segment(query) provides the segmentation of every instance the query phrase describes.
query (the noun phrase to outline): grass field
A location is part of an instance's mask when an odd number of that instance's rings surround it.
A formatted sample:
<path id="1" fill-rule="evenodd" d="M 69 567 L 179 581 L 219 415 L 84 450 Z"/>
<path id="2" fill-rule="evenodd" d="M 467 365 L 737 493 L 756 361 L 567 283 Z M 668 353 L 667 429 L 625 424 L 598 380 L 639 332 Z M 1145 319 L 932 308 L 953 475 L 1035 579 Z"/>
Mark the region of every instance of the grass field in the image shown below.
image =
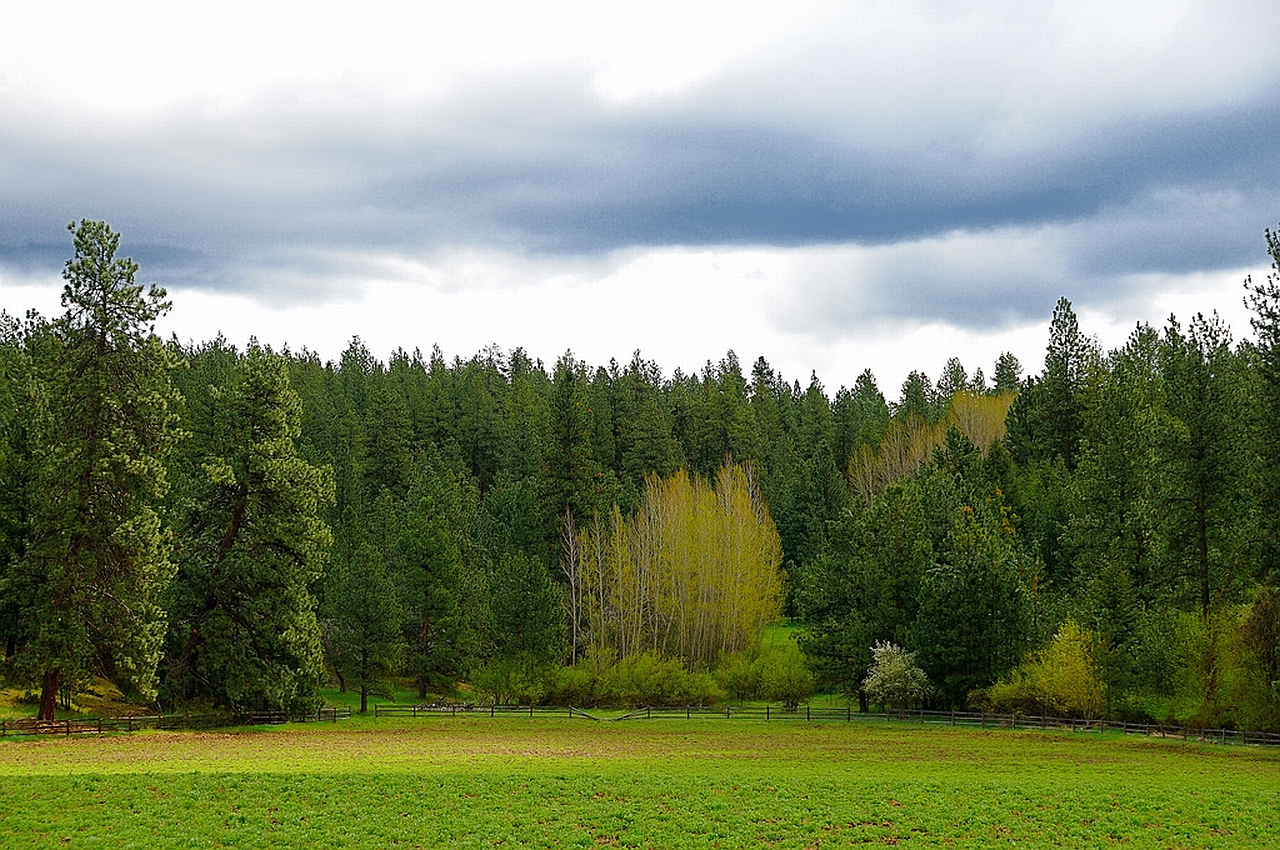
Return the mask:
<path id="1" fill-rule="evenodd" d="M 595 723 L 583 719 L 434 718 L 360 721 L 211 733 L 147 733 L 123 736 L 0 742 L 0 846 L 9 847 L 670 847 L 1018 846 L 1053 847 L 1263 847 L 1280 845 L 1280 752 L 1091 734 L 978 731 L 871 724 L 758 723 L 753 721 L 668 720 Z"/>

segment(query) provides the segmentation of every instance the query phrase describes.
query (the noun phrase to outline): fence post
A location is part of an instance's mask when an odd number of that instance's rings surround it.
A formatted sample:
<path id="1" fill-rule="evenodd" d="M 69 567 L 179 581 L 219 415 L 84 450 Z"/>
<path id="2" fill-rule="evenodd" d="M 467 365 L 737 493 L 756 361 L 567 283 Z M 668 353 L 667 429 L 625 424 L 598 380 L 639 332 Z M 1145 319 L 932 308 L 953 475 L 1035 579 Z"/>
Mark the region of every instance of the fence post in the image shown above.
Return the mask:
<path id="1" fill-rule="evenodd" d="M 770 718 L 770 706 L 766 704 L 766 720 L 767 722 Z"/>
<path id="2" fill-rule="evenodd" d="M 691 712 L 690 706 L 686 705 L 686 720 L 690 719 L 690 710 Z"/>
<path id="3" fill-rule="evenodd" d="M 955 711 L 953 707 L 950 712 L 950 724 L 953 728 L 955 725 Z"/>
<path id="4" fill-rule="evenodd" d="M 806 721 L 809 721 L 811 718 L 810 709 L 810 705 L 806 702 Z"/>
<path id="5" fill-rule="evenodd" d="M 980 712 L 980 725 L 981 729 L 985 730 L 985 711 Z"/>
<path id="6" fill-rule="evenodd" d="M 533 701 L 531 701 L 529 709 L 529 714 L 530 718 L 533 718 L 534 714 L 534 706 L 532 702 Z"/>
<path id="7" fill-rule="evenodd" d="M 646 719 L 651 719 L 651 706 L 647 704 L 646 709 Z"/>

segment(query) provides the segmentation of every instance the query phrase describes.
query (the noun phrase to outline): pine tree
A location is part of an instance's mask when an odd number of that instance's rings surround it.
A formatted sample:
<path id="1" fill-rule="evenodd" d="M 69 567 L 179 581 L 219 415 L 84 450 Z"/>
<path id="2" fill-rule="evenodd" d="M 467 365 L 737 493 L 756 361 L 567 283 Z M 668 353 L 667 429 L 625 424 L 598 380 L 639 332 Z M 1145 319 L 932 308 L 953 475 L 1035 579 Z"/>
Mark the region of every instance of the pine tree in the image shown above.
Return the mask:
<path id="1" fill-rule="evenodd" d="M 1280 226 L 1274 231 L 1268 229 L 1265 235 L 1272 268 L 1265 281 L 1254 282 L 1251 276 L 1245 279 L 1246 303 L 1255 311 L 1250 321 L 1257 338 L 1259 385 L 1262 391 L 1257 405 L 1256 422 L 1257 433 L 1256 450 L 1258 457 L 1255 478 L 1260 521 L 1261 551 L 1257 571 L 1270 585 L 1280 583 Z"/>
<path id="2" fill-rule="evenodd" d="M 1240 518 L 1245 514 L 1239 502 L 1241 460 L 1245 454 L 1239 439 L 1242 406 L 1231 363 L 1230 332 L 1215 315 L 1209 318 L 1197 315 L 1185 334 L 1171 317 L 1165 336 L 1162 355 L 1166 407 L 1173 426 L 1164 431 L 1160 462 L 1164 483 L 1161 508 L 1168 532 L 1169 560 L 1173 579 L 1187 588 L 1206 619 L 1213 604 L 1230 594 L 1230 575 L 1243 572 L 1239 557 L 1243 550 Z"/>
<path id="3" fill-rule="evenodd" d="M 366 543 L 358 549 L 352 561 L 338 569 L 334 588 L 332 641 L 336 651 L 333 661 L 340 673 L 356 682 L 360 692 L 360 714 L 367 713 L 368 695 L 395 670 L 404 653 L 404 642 L 400 629 L 400 607 L 390 573 L 382 556 L 375 547 Z"/>
<path id="4" fill-rule="evenodd" d="M 313 587 L 322 576 L 332 536 L 320 513 L 333 498 L 332 471 L 310 465 L 296 455 L 300 406 L 282 358 L 252 344 L 242 359 L 236 380 L 217 394 L 219 435 L 215 450 L 203 460 L 204 479 L 183 530 L 178 575 L 173 594 L 173 622 L 166 665 L 167 685 L 175 695 L 204 695 L 237 709 L 294 708 L 309 705 L 324 669 Z"/>
<path id="5" fill-rule="evenodd" d="M 23 562 L 17 567 L 24 598 L 22 616 L 30 622 L 14 664 L 41 679 L 40 719 L 52 720 L 60 687 L 75 685 L 92 671 L 110 674 L 145 698 L 152 697 L 166 619 L 159 598 L 174 571 L 158 508 L 167 488 L 165 461 L 177 438 L 176 397 L 170 377 L 179 362 L 154 334 L 154 321 L 170 308 L 162 289 L 133 283 L 138 266 L 129 259 L 117 259 L 119 236 L 101 221 L 69 225 L 76 253 L 64 268 L 63 316 L 50 327 L 34 365 L 49 414 L 33 425 L 29 539 Z"/>

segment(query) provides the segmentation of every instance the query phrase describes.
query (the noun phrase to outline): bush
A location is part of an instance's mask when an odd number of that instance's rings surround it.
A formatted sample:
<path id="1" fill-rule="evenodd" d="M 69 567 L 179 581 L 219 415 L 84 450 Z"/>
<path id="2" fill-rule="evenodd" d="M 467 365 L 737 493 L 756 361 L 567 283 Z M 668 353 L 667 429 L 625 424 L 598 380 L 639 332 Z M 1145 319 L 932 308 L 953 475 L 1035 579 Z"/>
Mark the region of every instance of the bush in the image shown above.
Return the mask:
<path id="1" fill-rule="evenodd" d="M 549 681 L 551 671 L 530 658 L 522 656 L 495 659 L 480 668 L 473 674 L 471 684 L 475 689 L 488 697 L 488 701 L 498 705 L 507 704 L 541 704 L 550 692 Z"/>
<path id="2" fill-rule="evenodd" d="M 646 653 L 625 658 L 606 671 L 601 691 L 608 703 L 632 707 L 646 705 L 661 706 L 700 705 L 718 702 L 724 698 L 724 693 L 710 675 L 690 673 L 677 659 L 662 659 L 654 653 Z"/>
<path id="3" fill-rule="evenodd" d="M 1020 711 L 1033 714 L 1052 714 L 1090 718 L 1099 717 L 1105 704 L 1106 690 L 1097 662 L 1100 647 L 1095 635 L 1068 618 L 1060 627 L 1048 646 L 1036 652 L 1011 672 L 1008 678 L 1000 680 L 987 689 L 985 699 L 987 706 L 996 711 Z"/>
<path id="4" fill-rule="evenodd" d="M 788 710 L 793 710 L 813 693 L 815 684 L 814 676 L 809 670 L 803 655 L 795 644 L 788 644 L 783 648 L 765 653 L 758 661 L 761 692 L 766 699 L 783 703 Z"/>
<path id="5" fill-rule="evenodd" d="M 871 647 L 873 661 L 863 686 L 869 698 L 884 707 L 901 711 L 927 697 L 931 689 L 926 675 L 915 662 L 916 653 L 908 651 L 892 643 L 881 641 Z"/>
<path id="6" fill-rule="evenodd" d="M 760 696 L 762 689 L 761 677 L 763 665 L 753 661 L 746 652 L 737 652 L 724 657 L 715 673 L 716 680 L 722 689 L 741 703 Z"/>

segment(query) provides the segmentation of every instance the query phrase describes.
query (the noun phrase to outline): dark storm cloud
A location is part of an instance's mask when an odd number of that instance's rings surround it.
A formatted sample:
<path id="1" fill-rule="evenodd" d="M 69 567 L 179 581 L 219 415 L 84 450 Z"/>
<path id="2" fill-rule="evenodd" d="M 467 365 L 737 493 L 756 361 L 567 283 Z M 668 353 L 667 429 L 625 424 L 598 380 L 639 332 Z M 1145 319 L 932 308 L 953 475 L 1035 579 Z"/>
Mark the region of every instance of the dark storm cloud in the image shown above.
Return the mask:
<path id="1" fill-rule="evenodd" d="M 597 254 L 644 245 L 854 246 L 844 261 L 793 283 L 797 299 L 813 299 L 808 321 L 820 324 L 857 316 L 949 320 L 968 327 L 990 327 L 1041 316 L 1065 288 L 1105 300 L 1125 276 L 1237 267 L 1256 261 L 1261 230 L 1280 215 L 1280 89 L 1232 104 L 1106 118 L 1054 142 L 1052 128 L 1034 128 L 1050 141 L 991 146 L 982 120 L 927 125 L 874 141 L 818 123 L 772 121 L 689 103 L 665 109 L 607 109 L 588 96 L 583 78 L 570 73 L 474 91 L 416 111 L 373 103 L 356 109 L 315 108 L 283 98 L 260 100 L 228 119 L 196 105 L 99 134 L 91 124 L 70 121 L 30 134 L 39 105 L 0 120 L 0 266 L 27 276 L 61 269 L 70 241 L 57 239 L 68 220 L 104 218 L 125 235 L 124 250 L 144 265 L 144 277 L 173 285 L 263 293 L 290 277 L 319 298 L 368 273 L 366 258 L 389 253 L 416 256 L 461 244 L 544 256 Z M 857 111 L 841 118 L 842 125 L 859 126 Z"/>

